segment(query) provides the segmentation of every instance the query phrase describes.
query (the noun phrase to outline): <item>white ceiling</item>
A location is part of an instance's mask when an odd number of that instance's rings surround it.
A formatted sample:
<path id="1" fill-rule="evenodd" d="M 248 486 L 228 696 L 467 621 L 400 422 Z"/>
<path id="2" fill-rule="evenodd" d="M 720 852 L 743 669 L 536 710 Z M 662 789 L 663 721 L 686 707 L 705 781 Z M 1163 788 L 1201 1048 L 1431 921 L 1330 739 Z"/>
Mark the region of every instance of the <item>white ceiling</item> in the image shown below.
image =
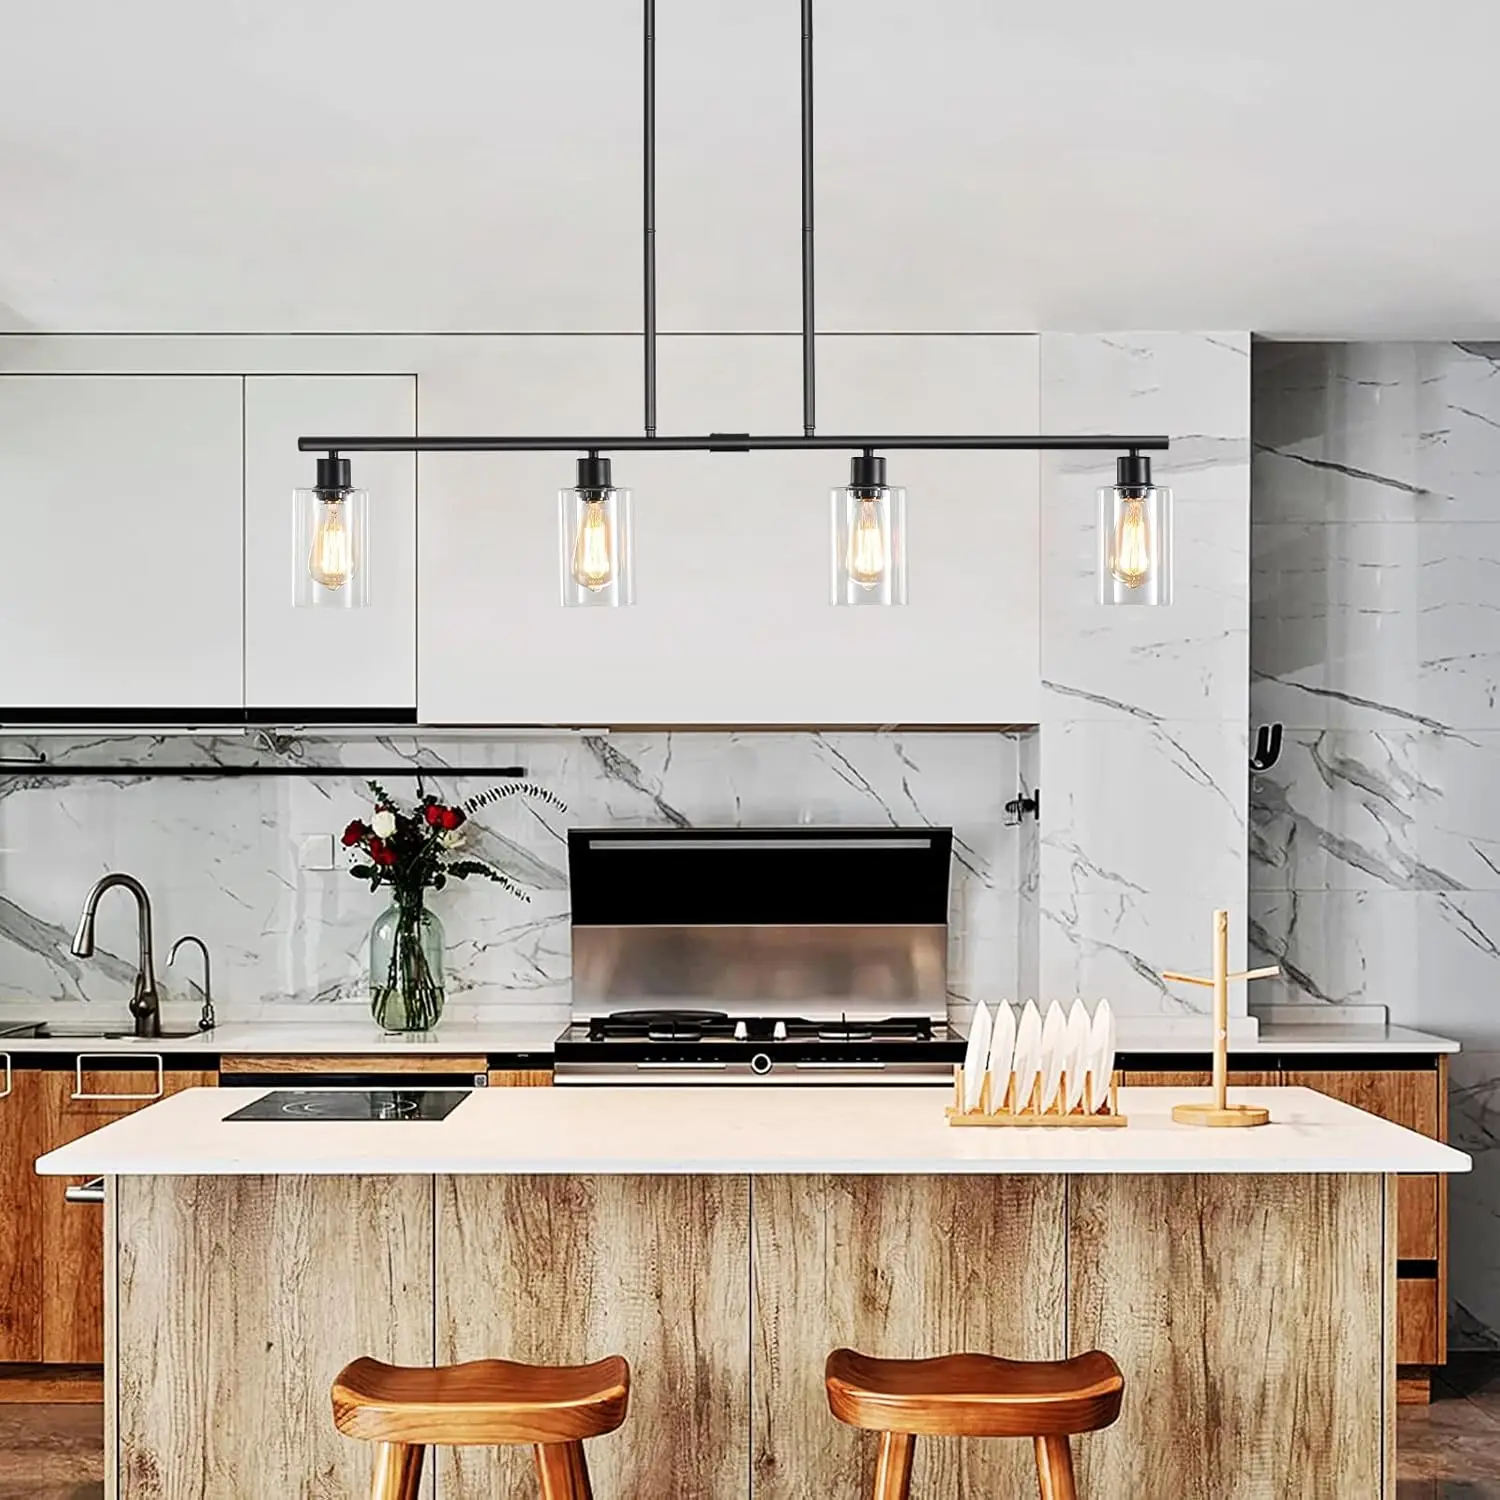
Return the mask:
<path id="1" fill-rule="evenodd" d="M 1493 0 L 1220 0 L 817 0 L 819 323 L 829 329 L 1239 328 L 1277 334 L 1485 336 L 1500 332 L 1500 5 Z M 630 330 L 639 326 L 640 0 L 74 0 L 4 0 L 0 30 L 0 328 L 64 330 Z M 791 330 L 798 320 L 797 0 L 659 0 L 662 327 Z"/>

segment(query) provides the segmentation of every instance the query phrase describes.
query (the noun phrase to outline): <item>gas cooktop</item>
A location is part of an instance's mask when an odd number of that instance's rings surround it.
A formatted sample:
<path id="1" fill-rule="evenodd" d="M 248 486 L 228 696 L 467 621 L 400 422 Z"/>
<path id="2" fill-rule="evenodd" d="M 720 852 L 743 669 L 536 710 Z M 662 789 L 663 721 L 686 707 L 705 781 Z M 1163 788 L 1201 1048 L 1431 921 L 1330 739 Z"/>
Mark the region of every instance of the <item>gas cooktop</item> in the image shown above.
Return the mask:
<path id="1" fill-rule="evenodd" d="M 464 1089 L 406 1089 L 400 1090 L 273 1090 L 224 1118 L 251 1121 L 283 1120 L 318 1121 L 435 1121 L 447 1117 L 472 1091 Z"/>
<path id="2" fill-rule="evenodd" d="M 965 1041 L 941 1020 L 924 1015 L 869 1017 L 730 1014 L 713 1010 L 657 1008 L 618 1011 L 573 1023 L 557 1041 L 554 1078 L 557 1083 L 633 1082 L 934 1083 L 951 1083 L 952 1065 L 961 1060 Z"/>

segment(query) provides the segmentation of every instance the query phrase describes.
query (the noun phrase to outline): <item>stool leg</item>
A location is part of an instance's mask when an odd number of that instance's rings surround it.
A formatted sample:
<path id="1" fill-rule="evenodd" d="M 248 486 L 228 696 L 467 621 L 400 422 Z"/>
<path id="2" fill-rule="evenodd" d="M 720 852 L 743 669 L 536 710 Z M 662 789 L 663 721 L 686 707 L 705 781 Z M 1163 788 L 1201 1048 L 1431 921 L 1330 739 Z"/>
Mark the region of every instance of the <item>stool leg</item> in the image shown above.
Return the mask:
<path id="1" fill-rule="evenodd" d="M 594 1500 L 582 1442 L 577 1441 L 535 1445 L 534 1449 L 542 1500 Z"/>
<path id="2" fill-rule="evenodd" d="M 1037 1436 L 1034 1440 L 1041 1500 L 1077 1500 L 1070 1443 L 1066 1435 Z"/>
<path id="3" fill-rule="evenodd" d="M 424 1446 L 399 1443 L 382 1443 L 377 1446 L 373 1481 L 371 1493 L 372 1500 L 417 1500 L 425 1451 Z"/>
<path id="4" fill-rule="evenodd" d="M 873 1490 L 873 1500 L 909 1500 L 915 1437 L 912 1433 L 881 1432 Z"/>

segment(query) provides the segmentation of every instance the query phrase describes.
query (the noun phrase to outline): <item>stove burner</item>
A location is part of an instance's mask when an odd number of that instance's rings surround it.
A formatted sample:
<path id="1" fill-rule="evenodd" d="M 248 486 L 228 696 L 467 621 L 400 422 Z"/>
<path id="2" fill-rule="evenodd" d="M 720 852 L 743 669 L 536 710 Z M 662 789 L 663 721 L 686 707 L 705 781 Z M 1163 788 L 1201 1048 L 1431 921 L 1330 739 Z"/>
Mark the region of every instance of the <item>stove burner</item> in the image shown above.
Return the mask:
<path id="1" fill-rule="evenodd" d="M 615 1038 L 643 1038 L 655 1041 L 698 1041 L 708 1034 L 728 1034 L 731 1028 L 727 1013 L 713 1011 L 654 1009 L 615 1012 L 591 1022 L 589 1034 L 591 1040 Z"/>

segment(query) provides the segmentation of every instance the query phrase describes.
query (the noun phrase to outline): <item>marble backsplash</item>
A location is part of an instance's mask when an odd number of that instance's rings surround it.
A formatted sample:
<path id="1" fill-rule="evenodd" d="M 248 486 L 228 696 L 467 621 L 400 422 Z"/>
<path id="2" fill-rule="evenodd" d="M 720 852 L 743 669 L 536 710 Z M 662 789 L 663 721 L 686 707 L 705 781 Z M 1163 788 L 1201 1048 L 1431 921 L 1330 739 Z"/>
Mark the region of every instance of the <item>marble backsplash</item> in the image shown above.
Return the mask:
<path id="1" fill-rule="evenodd" d="M 1474 1156 L 1474 1172 L 1452 1181 L 1451 1336 L 1455 1345 L 1500 1344 L 1500 1148 L 1500 804 L 1494 775 L 1500 728 L 1500 344 L 1257 344 L 1254 353 L 1254 492 L 1252 536 L 1251 718 L 1286 726 L 1281 760 L 1251 782 L 1251 916 L 1254 960 L 1282 963 L 1281 1002 L 1384 1004 L 1392 1021 L 1453 1036 L 1464 1045 L 1451 1070 L 1450 1126 L 1453 1142 Z"/>
<path id="2" fill-rule="evenodd" d="M 950 1000 L 960 1016 L 972 1001 L 1034 992 L 1036 884 L 1036 823 L 1017 825 L 1004 806 L 1018 795 L 1033 735 L 993 732 L 657 732 L 512 738 L 351 741 L 179 737 L 129 740 L 5 740 L 5 758 L 48 757 L 45 774 L 10 765 L 0 779 L 0 1003 L 17 1016 L 42 1002 L 85 1003 L 123 1019 L 136 948 L 134 903 L 113 891 L 100 903 L 97 956 L 81 961 L 68 951 L 83 897 L 105 871 L 126 869 L 145 882 L 153 899 L 162 998 L 187 1002 L 191 991 L 164 959 L 171 941 L 187 932 L 201 934 L 213 953 L 216 1006 L 221 1021 L 320 1020 L 361 1015 L 367 1003 L 366 935 L 381 904 L 335 854 L 335 869 L 310 868 L 306 841 L 336 833 L 369 808 L 362 777 L 339 767 L 381 768 L 392 793 L 409 797 L 419 765 L 440 795 L 458 798 L 484 788 L 486 767 L 517 766 L 564 799 L 565 814 L 515 798 L 477 816 L 471 829 L 473 851 L 509 872 L 530 895 L 522 904 L 482 880 L 452 886 L 432 900 L 445 925 L 451 1019 L 563 1020 L 567 1015 L 570 965 L 565 829 L 571 826 L 942 825 L 956 829 L 950 920 Z M 163 775 L 149 767 L 328 766 L 326 775 Z M 121 768 L 108 774 L 68 775 L 68 766 Z"/>

